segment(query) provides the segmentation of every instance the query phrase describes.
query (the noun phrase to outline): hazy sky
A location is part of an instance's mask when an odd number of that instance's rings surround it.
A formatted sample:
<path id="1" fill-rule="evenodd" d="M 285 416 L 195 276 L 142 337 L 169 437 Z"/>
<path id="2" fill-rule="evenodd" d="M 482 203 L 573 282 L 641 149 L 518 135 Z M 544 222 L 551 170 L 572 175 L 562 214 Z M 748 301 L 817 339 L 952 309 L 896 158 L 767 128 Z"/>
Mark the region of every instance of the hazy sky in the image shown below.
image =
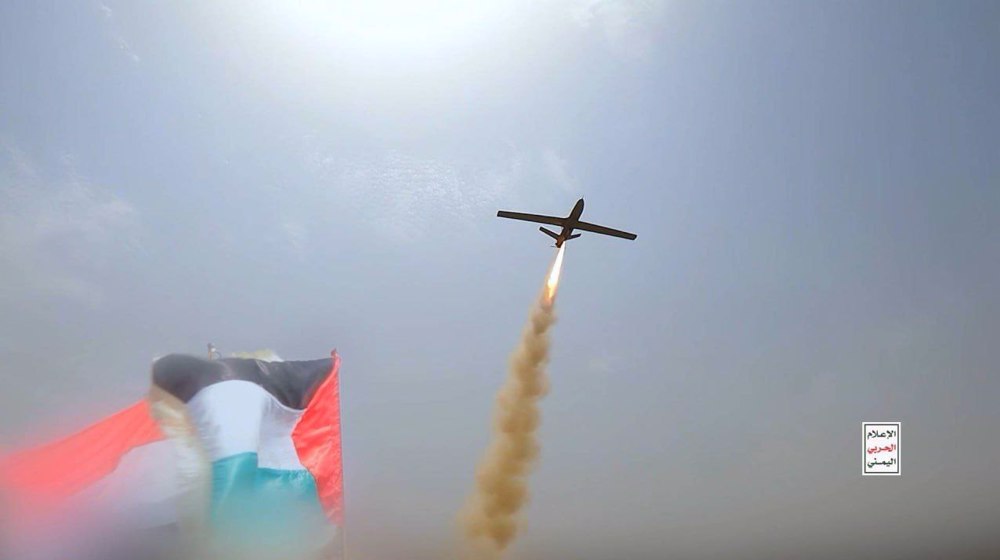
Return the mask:
<path id="1" fill-rule="evenodd" d="M 488 435 L 492 400 L 554 250 L 534 226 L 495 218 L 497 208 L 563 215 L 583 195 L 588 220 L 639 233 L 635 243 L 586 234 L 568 245 L 554 337 L 551 393 L 543 403 L 543 459 L 533 478 L 527 533 L 513 551 L 521 559 L 971 558 L 976 551 L 1000 557 L 1000 370 L 1000 2 L 713 2 L 580 0 L 442 3 L 418 7 L 407 2 L 36 2 L 0 2 L 0 361 L 3 445 L 95 420 L 142 396 L 152 357 L 171 352 L 203 353 L 211 340 L 225 353 L 269 347 L 288 359 L 321 359 L 335 346 L 342 353 L 348 546 L 354 557 L 372 560 L 437 559 L 450 547 L 454 524 Z M 861 477 L 861 421 L 903 421 L 903 476 Z"/>

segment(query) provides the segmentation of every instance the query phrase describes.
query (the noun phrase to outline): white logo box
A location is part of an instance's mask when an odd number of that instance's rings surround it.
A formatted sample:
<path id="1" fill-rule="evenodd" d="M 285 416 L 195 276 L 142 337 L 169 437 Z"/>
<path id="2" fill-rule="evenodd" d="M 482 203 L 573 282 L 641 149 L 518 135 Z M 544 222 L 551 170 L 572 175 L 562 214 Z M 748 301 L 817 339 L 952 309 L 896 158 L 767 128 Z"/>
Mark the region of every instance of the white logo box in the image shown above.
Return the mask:
<path id="1" fill-rule="evenodd" d="M 863 444 L 863 476 L 897 476 L 901 475 L 900 460 L 900 442 L 901 422 L 862 422 Z"/>

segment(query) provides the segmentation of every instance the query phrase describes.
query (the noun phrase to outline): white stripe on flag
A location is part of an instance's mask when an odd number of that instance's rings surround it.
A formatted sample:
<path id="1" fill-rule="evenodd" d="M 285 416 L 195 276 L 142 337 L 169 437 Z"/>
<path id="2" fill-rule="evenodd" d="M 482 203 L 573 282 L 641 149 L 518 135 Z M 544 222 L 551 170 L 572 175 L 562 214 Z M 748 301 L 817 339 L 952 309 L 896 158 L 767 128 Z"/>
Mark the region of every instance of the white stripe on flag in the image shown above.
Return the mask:
<path id="1" fill-rule="evenodd" d="M 283 470 L 304 470 L 297 453 L 292 438 L 292 432 L 303 412 L 283 405 L 272 395 L 255 383 L 241 380 L 230 380 L 211 385 L 198 392 L 188 403 L 187 407 L 191 420 L 201 437 L 210 460 L 215 461 L 236 455 L 249 452 L 258 453 L 258 467 Z"/>

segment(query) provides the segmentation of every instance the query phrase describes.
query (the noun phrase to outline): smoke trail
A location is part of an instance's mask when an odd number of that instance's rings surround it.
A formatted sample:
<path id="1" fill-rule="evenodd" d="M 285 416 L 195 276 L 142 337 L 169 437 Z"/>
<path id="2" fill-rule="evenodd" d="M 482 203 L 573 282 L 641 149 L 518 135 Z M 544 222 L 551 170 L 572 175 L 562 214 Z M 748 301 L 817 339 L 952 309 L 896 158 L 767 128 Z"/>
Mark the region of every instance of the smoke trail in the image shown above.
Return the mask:
<path id="1" fill-rule="evenodd" d="M 475 488 L 459 517 L 464 539 L 461 555 L 467 560 L 499 559 L 521 529 L 520 512 L 528 500 L 527 475 L 537 458 L 540 449 L 536 433 L 540 423 L 539 400 L 548 392 L 548 380 L 544 370 L 549 358 L 549 329 L 555 321 L 553 306 L 563 251 L 561 247 L 549 274 L 549 280 L 532 310 L 518 346 L 511 356 L 507 377 L 496 399 L 492 440 L 477 469 Z"/>

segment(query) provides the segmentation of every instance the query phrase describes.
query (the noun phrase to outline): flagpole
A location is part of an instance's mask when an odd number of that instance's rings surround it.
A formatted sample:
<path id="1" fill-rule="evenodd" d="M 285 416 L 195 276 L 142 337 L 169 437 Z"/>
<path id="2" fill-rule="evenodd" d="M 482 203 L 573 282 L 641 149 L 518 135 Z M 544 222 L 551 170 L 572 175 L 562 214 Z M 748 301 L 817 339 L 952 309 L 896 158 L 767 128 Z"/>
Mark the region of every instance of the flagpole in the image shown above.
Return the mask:
<path id="1" fill-rule="evenodd" d="M 343 411 L 341 405 L 341 382 L 339 366 L 337 368 L 337 407 L 338 413 L 337 417 L 341 451 L 340 455 L 341 481 L 341 526 L 340 530 L 341 536 L 341 560 L 347 560 L 346 547 L 346 504 L 345 491 L 343 461 L 343 442 L 344 436 L 342 426 Z M 339 362 L 339 355 L 336 348 L 331 351 L 331 356 L 336 363 Z"/>
<path id="2" fill-rule="evenodd" d="M 342 528 L 341 549 L 341 556 L 342 560 L 346 560 L 346 530 Z"/>

